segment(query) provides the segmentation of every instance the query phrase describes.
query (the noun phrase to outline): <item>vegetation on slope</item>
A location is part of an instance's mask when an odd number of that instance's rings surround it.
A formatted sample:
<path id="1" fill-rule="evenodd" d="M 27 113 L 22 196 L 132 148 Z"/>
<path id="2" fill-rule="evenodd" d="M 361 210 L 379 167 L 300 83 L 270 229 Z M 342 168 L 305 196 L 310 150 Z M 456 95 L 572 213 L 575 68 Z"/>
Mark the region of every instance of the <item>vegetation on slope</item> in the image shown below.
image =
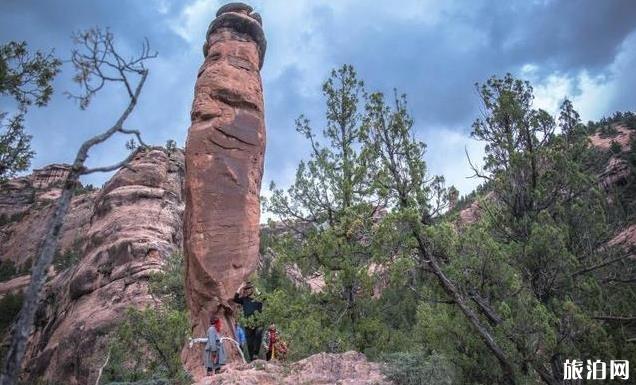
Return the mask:
<path id="1" fill-rule="evenodd" d="M 631 122 L 633 114 L 621 114 L 598 124 L 583 125 L 571 102 L 565 100 L 557 117 L 534 107 L 532 86 L 509 75 L 476 85 L 485 114 L 473 124 L 472 136 L 486 144 L 484 168 L 474 170 L 497 198 L 484 201 L 482 220 L 459 231 L 452 215 L 443 215 L 449 195 L 442 178 L 427 175 L 422 156 L 426 145 L 414 139 L 413 122 L 406 107 L 406 96 L 396 95 L 389 104 L 381 93 L 366 93 L 353 68 L 346 66 L 334 71 L 323 87 L 326 103 L 326 124 L 321 136 L 304 116 L 297 121 L 297 131 L 307 139 L 312 152 L 309 159 L 300 163 L 294 184 L 285 192 L 272 185 L 272 196 L 264 206 L 280 220 L 286 231 L 264 242 L 276 256 L 259 279 L 266 305 L 262 322 L 276 322 L 290 341 L 291 356 L 296 358 L 320 351 L 360 350 L 376 360 L 397 352 L 404 354 L 402 364 L 413 354 L 447 362 L 459 384 L 546 382 L 555 383 L 561 379 L 565 359 L 618 358 L 635 360 L 636 349 L 628 322 L 632 322 L 636 295 L 632 283 L 635 275 L 626 250 L 608 247 L 607 242 L 633 218 L 633 182 L 607 193 L 598 182 L 599 163 L 609 156 L 589 146 L 589 134 L 618 120 Z M 317 293 L 290 283 L 285 270 L 296 264 L 307 276 L 317 273 L 324 277 L 325 289 Z M 622 155 L 633 164 L 633 151 Z"/>
<path id="2" fill-rule="evenodd" d="M 142 310 L 131 308 L 127 311 L 125 318 L 112 334 L 108 350 L 108 360 L 100 384 L 119 383 L 129 383 L 146 380 L 148 384 L 167 383 L 178 385 L 192 383 L 182 366 L 180 354 L 187 341 L 189 326 L 185 305 L 183 256 L 178 252 L 167 258 L 163 271 L 152 276 L 150 282 L 150 292 L 161 302 L 160 306 L 147 308 Z"/>

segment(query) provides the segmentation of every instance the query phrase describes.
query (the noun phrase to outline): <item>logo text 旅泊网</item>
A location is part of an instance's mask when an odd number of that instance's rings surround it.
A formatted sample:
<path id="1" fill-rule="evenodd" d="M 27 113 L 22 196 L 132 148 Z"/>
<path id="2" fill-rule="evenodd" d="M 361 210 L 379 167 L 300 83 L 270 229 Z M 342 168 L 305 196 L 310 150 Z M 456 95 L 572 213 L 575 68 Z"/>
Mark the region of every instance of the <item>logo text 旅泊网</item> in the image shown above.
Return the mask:
<path id="1" fill-rule="evenodd" d="M 586 360 L 585 362 L 581 360 L 568 360 L 565 361 L 563 368 L 563 380 L 570 380 L 629 380 L 629 361 L 625 360 L 610 360 L 609 365 L 605 362 L 600 360 Z"/>

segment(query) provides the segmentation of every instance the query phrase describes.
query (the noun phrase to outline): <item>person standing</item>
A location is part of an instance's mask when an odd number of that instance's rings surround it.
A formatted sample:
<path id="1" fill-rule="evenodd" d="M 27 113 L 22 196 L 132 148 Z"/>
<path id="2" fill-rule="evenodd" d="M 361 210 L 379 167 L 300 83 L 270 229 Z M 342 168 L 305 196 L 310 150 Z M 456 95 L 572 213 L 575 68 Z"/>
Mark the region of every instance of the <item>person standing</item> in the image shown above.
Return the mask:
<path id="1" fill-rule="evenodd" d="M 278 339 L 278 335 L 275 324 L 271 324 L 265 334 L 263 341 L 263 346 L 266 350 L 266 360 L 269 361 L 273 358 L 276 358 L 275 354 L 275 350 L 277 345 Z"/>
<path id="2" fill-rule="evenodd" d="M 212 373 L 219 373 L 222 367 L 226 362 L 226 356 L 220 333 L 221 329 L 221 321 L 217 316 L 212 316 L 210 320 L 210 326 L 207 332 L 207 340 L 204 351 L 204 364 L 207 370 L 207 376 L 212 375 Z"/>
<path id="3" fill-rule="evenodd" d="M 256 313 L 262 311 L 262 302 L 258 301 L 254 299 L 255 289 L 251 282 L 246 282 L 240 286 L 234 296 L 233 301 L 242 306 L 244 316 L 248 321 Z M 245 331 L 249 360 L 251 361 L 258 357 L 262 338 L 262 327 L 253 325 L 247 326 L 246 324 Z"/>
<path id="4" fill-rule="evenodd" d="M 237 322 L 236 326 L 235 331 L 236 338 L 240 349 L 244 358 L 248 356 L 247 346 L 247 342 L 244 328 L 239 324 Z"/>

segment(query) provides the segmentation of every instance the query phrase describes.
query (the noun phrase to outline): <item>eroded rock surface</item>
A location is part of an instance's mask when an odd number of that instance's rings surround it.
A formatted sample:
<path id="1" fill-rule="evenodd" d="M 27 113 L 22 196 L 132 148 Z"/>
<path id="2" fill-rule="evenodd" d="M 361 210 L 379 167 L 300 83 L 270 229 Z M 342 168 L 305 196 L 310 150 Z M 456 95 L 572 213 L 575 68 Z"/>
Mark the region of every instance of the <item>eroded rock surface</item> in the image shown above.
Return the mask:
<path id="1" fill-rule="evenodd" d="M 391 384 L 381 372 L 379 364 L 367 361 L 366 357 L 361 353 L 351 351 L 341 354 L 319 353 L 287 366 L 274 362 L 256 361 L 246 365 L 238 365 L 230 368 L 224 373 L 215 376 L 205 377 L 198 381 L 195 385 L 219 385 L 223 384 L 260 385 L 325 385 L 329 384 L 350 385 L 387 385 Z"/>
<path id="2" fill-rule="evenodd" d="M 195 87 L 190 126 L 186 146 L 186 208 L 184 222 L 186 265 L 186 294 L 192 322 L 192 334 L 204 336 L 212 314 L 224 317 L 226 326 L 232 324 L 231 308 L 228 301 L 238 287 L 255 269 L 258 263 L 260 207 L 259 197 L 263 167 L 265 135 L 262 87 L 259 71 L 263 63 L 265 45 L 260 16 L 252 12 L 252 8 L 239 2 L 222 6 L 208 29 L 203 49 L 205 60 L 199 71 Z M 200 366 L 201 348 L 183 351 L 186 365 L 191 370 Z"/>
<path id="3" fill-rule="evenodd" d="M 183 152 L 179 150 L 168 152 L 161 148 L 138 152 L 128 168 L 122 169 L 100 190 L 76 195 L 64 223 L 58 249 L 60 254 L 72 253 L 73 258 L 67 266 L 58 266 L 52 270 L 43 294 L 44 300 L 36 315 L 35 328 L 28 345 L 24 365 L 24 377 L 29 384 L 38 379 L 61 384 L 83 384 L 94 383 L 97 370 L 103 364 L 108 332 L 123 319 L 124 312 L 130 307 L 142 308 L 156 303 L 148 291 L 148 278 L 151 273 L 160 269 L 165 258 L 182 247 L 182 234 L 184 163 Z M 54 179 L 36 187 L 28 176 L 18 182 L 31 198 L 31 203 L 25 203 L 16 219 L 2 228 L 9 234 L 0 247 L 2 261 L 12 260 L 17 263 L 33 257 L 52 213 L 53 201 L 43 197 L 54 196 L 57 188 Z M 19 291 L 28 281 L 28 276 L 23 276 L 0 285 L 0 292 Z M 17 190 L 12 190 L 11 197 L 21 197 Z M 5 211 L 0 206 L 0 215 Z"/>
<path id="4" fill-rule="evenodd" d="M 605 150 L 609 150 L 611 147 L 613 142 L 617 143 L 620 147 L 622 151 L 628 151 L 630 148 L 630 141 L 632 137 L 633 133 L 630 129 L 623 124 L 612 124 L 612 128 L 617 132 L 613 135 L 604 135 L 600 132 L 595 133 L 594 135 L 590 136 L 590 141 L 592 145 L 598 148 Z"/>

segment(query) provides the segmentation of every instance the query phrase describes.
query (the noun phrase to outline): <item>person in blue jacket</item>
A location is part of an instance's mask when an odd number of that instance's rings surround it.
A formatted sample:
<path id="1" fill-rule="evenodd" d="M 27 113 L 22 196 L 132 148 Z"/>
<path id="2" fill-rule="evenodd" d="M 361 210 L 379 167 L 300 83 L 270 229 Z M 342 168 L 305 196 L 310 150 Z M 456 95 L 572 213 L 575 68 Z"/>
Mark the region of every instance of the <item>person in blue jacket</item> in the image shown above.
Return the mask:
<path id="1" fill-rule="evenodd" d="M 246 357 L 248 356 L 246 337 L 244 328 L 239 324 L 237 322 L 235 329 L 235 335 L 240 348 L 243 353 L 243 356 Z"/>

